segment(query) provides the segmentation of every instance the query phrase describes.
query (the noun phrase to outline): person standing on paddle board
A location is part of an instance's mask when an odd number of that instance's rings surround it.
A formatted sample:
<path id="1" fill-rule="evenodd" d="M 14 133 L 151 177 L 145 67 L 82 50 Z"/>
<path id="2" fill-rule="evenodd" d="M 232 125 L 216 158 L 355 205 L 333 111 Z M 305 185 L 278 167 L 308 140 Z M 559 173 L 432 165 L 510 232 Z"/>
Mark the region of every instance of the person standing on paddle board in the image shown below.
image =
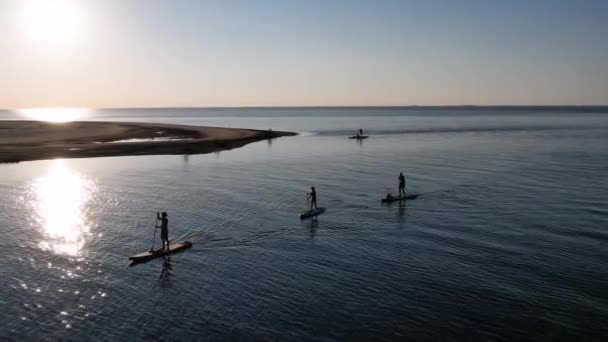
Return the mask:
<path id="1" fill-rule="evenodd" d="M 310 200 L 311 198 L 310 211 L 314 210 L 313 209 L 313 204 L 316 211 L 317 208 L 318 210 L 317 204 L 317 200 L 315 187 L 313 186 L 311 187 L 311 191 L 309 194 Z"/>
<path id="2" fill-rule="evenodd" d="M 359 129 L 355 136 L 357 138 L 355 139 L 360 139 L 363 135 L 363 130 L 361 129 Z"/>
<path id="3" fill-rule="evenodd" d="M 399 196 L 405 197 L 406 193 L 405 190 L 405 186 L 406 182 L 403 173 L 400 173 L 399 178 L 398 176 L 399 184 Z"/>
<path id="4" fill-rule="evenodd" d="M 160 233 L 162 244 L 162 248 L 163 250 L 167 250 L 169 249 L 168 228 L 168 218 L 166 217 L 169 215 L 165 212 L 162 213 L 162 217 L 157 211 L 157 219 L 162 221 L 161 222 L 161 235 Z"/>

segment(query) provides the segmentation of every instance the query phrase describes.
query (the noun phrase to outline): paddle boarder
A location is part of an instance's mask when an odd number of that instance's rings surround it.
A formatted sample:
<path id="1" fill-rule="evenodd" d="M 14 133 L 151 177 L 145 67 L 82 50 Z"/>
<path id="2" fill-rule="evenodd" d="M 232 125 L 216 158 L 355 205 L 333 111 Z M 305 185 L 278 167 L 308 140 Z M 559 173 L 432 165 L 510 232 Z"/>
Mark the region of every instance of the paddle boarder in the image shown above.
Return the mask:
<path id="1" fill-rule="evenodd" d="M 168 228 L 168 214 L 165 212 L 162 213 L 162 217 L 157 211 L 157 219 L 161 221 L 161 235 L 160 233 L 162 244 L 162 248 L 163 250 L 167 250 L 169 249 Z"/>
<path id="2" fill-rule="evenodd" d="M 399 196 L 405 197 L 406 194 L 405 189 L 406 182 L 403 173 L 400 173 L 400 174 L 398 178 L 399 182 Z"/>
<path id="3" fill-rule="evenodd" d="M 317 204 L 317 200 L 315 187 L 313 185 L 311 188 L 311 192 L 309 193 L 309 197 L 311 201 L 310 207 L 310 211 L 314 210 L 313 209 L 313 204 L 316 211 L 318 209 Z"/>

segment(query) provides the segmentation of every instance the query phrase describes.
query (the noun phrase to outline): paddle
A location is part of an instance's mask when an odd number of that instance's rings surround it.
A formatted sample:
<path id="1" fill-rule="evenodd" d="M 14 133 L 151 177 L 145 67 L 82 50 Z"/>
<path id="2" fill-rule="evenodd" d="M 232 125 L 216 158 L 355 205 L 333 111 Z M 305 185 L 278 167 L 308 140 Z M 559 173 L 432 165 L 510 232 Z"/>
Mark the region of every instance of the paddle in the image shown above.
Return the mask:
<path id="1" fill-rule="evenodd" d="M 307 211 L 311 211 L 310 200 L 310 193 L 308 192 L 306 192 L 306 209 Z"/>
<path id="2" fill-rule="evenodd" d="M 154 248 L 156 232 L 158 227 L 158 219 L 159 221 L 158 214 L 159 214 L 157 211 L 157 215 L 155 219 L 155 225 L 153 241 L 152 246 L 150 250 L 150 252 L 152 252 L 154 251 L 153 247 Z"/>

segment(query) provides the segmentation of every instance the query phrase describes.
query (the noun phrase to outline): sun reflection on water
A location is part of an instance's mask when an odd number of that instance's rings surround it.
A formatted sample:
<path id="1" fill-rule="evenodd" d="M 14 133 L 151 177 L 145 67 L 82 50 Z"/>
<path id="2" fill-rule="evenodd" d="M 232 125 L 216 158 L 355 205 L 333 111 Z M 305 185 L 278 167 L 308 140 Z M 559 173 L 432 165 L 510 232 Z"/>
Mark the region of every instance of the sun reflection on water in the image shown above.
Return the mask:
<path id="1" fill-rule="evenodd" d="M 83 118 L 87 116 L 88 111 L 86 109 L 76 108 L 36 108 L 34 109 L 25 109 L 19 110 L 19 113 L 26 118 L 30 120 L 43 121 L 57 123 L 69 122 L 78 120 Z"/>
<path id="2" fill-rule="evenodd" d="M 93 183 L 78 173 L 70 169 L 60 160 L 54 160 L 48 174 L 36 180 L 31 186 L 35 222 L 42 232 L 44 237 L 39 246 L 46 250 L 50 250 L 58 254 L 65 254 L 71 256 L 76 256 L 80 254 L 84 246 L 86 238 L 90 233 L 90 229 L 86 215 L 86 205 L 89 201 L 94 188 Z"/>

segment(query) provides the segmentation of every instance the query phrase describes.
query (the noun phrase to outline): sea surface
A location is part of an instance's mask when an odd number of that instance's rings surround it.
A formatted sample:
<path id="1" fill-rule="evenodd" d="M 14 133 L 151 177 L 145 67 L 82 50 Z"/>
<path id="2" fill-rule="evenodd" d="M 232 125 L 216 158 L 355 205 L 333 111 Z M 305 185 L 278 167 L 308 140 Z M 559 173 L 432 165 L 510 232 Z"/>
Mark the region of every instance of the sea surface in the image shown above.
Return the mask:
<path id="1" fill-rule="evenodd" d="M 102 110 L 89 112 L 85 119 L 174 123 L 298 131 L 301 135 L 254 143 L 239 149 L 204 155 L 123 157 L 53 160 L 0 165 L 0 340 L 50 340 L 146 341 L 157 340 L 334 341 L 338 340 L 519 341 L 607 341 L 608 337 L 608 111 L 562 109 L 409 108 L 305 108 Z M 148 250 L 153 243 L 156 211 L 167 211 L 172 239 L 193 240 L 194 247 L 171 257 L 129 267 L 128 256 Z M 379 200 L 388 193 L 397 194 L 398 172 L 405 172 L 408 192 L 421 194 L 416 200 L 384 206 Z M 300 220 L 298 215 L 306 206 L 306 191 L 315 185 L 320 205 L 328 210 L 316 220 Z M 363 141 L 346 139 L 361 127 L 371 137 Z M 17 119 L 17 114 L 4 111 L 0 116 Z"/>

